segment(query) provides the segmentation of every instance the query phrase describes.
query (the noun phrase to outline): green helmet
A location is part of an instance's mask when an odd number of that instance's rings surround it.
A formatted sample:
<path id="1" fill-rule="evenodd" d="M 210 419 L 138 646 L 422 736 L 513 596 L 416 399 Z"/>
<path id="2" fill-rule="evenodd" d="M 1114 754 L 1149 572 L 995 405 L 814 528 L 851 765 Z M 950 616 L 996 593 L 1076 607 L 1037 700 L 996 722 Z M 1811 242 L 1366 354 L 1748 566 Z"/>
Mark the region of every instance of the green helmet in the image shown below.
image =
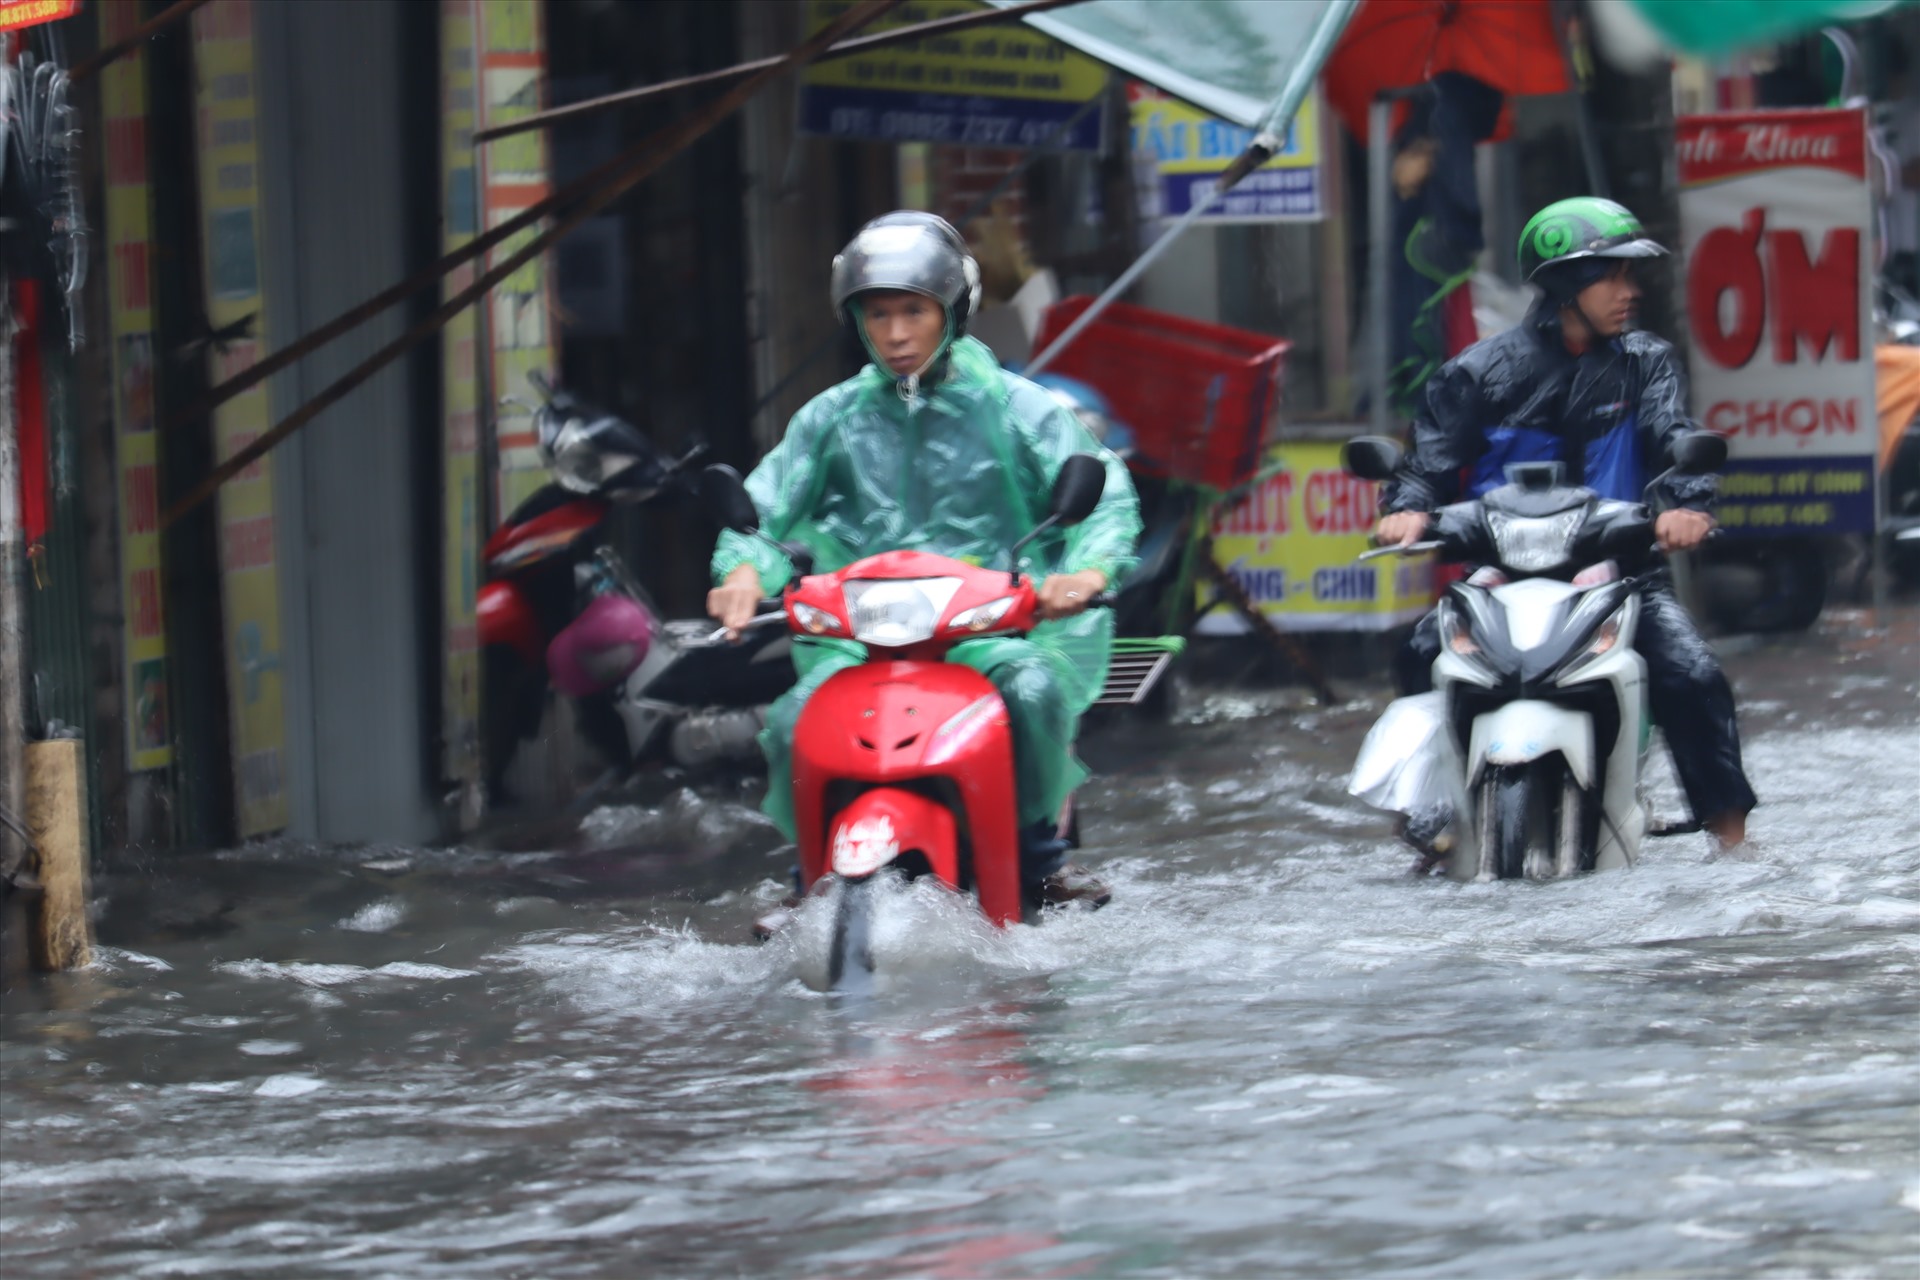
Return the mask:
<path id="1" fill-rule="evenodd" d="M 1545 266 L 1592 258 L 1648 258 L 1666 255 L 1666 248 L 1646 236 L 1644 228 L 1632 212 L 1614 201 L 1593 197 L 1578 197 L 1551 203 L 1533 216 L 1521 232 L 1517 253 L 1521 275 L 1532 281 Z"/>

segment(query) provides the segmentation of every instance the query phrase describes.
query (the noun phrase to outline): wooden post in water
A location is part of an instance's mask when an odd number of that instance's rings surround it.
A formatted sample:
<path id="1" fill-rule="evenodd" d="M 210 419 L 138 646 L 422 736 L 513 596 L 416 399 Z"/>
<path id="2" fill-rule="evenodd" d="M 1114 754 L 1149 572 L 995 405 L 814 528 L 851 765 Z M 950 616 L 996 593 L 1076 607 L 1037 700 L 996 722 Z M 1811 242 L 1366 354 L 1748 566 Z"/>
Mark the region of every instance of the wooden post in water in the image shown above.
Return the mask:
<path id="1" fill-rule="evenodd" d="M 82 967 L 91 961 L 91 934 L 87 915 L 89 846 L 83 743 L 78 739 L 54 739 L 26 745 L 26 824 L 37 852 L 36 871 L 42 891 L 32 918 L 29 941 L 33 965 L 43 970 L 56 971 Z"/>

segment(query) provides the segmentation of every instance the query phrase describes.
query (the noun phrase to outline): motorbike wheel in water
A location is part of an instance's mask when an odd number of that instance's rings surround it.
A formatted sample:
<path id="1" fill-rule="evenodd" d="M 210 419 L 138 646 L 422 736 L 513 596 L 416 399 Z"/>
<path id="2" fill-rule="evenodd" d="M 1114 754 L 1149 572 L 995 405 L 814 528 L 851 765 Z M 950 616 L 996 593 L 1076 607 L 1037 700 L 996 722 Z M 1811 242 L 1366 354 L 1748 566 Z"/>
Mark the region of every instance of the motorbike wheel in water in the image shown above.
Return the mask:
<path id="1" fill-rule="evenodd" d="M 1558 828 L 1554 812 L 1566 769 L 1556 756 L 1521 764 L 1489 767 L 1482 782 L 1479 803 L 1479 861 L 1476 879 L 1515 879 L 1552 874 L 1556 865 L 1555 850 Z"/>
<path id="2" fill-rule="evenodd" d="M 859 993 L 872 990 L 874 982 L 874 962 L 872 954 L 872 931 L 877 874 L 843 881 L 836 898 L 828 962 L 827 983 L 829 990 Z"/>

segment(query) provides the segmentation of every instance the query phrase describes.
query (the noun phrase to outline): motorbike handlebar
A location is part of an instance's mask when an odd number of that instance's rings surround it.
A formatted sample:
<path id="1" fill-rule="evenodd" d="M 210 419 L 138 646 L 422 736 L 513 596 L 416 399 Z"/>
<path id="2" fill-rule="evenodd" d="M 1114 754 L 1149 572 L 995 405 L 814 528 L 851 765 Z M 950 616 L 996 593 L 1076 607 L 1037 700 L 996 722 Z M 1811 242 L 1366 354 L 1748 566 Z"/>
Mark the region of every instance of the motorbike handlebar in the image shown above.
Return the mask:
<path id="1" fill-rule="evenodd" d="M 1395 544 L 1374 548 L 1363 552 L 1356 558 L 1356 562 L 1365 561 L 1392 554 L 1412 555 L 1442 548 L 1444 544 L 1438 540 L 1428 540 L 1407 544 Z"/>
<path id="2" fill-rule="evenodd" d="M 778 606 L 775 610 L 759 612 L 741 628 L 742 632 L 785 620 L 786 616 L 784 609 L 777 601 L 761 601 L 760 606 L 763 610 L 768 603 Z M 702 647 L 716 646 L 729 641 L 729 628 L 719 627 L 708 635 L 701 644 Z"/>

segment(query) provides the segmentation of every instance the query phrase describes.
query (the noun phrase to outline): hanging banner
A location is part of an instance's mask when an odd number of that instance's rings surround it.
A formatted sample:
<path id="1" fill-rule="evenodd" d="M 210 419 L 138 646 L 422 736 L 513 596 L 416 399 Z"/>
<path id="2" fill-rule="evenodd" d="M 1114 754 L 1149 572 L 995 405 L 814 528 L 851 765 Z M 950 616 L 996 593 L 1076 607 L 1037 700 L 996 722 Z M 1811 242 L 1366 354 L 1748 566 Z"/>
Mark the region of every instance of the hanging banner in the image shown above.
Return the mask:
<path id="1" fill-rule="evenodd" d="M 533 258 L 490 291 L 483 321 L 489 360 L 491 397 L 487 410 L 496 416 L 499 509 L 506 513 L 547 482 L 530 414 L 500 403 L 505 395 L 527 403 L 535 399 L 527 375 L 536 370 L 551 377 L 555 362 L 550 327 L 551 253 Z M 546 65 L 540 0 L 481 0 L 475 4 L 480 60 L 480 127 L 498 126 L 542 110 Z M 497 226 L 545 198 L 551 190 L 546 129 L 533 129 L 492 141 L 479 148 L 481 190 L 486 226 Z M 525 228 L 490 251 L 489 266 L 499 265 L 538 236 L 539 226 Z"/>
<path id="2" fill-rule="evenodd" d="M 476 612 L 480 517 L 479 417 L 481 308 L 472 307 L 455 314 L 442 331 L 442 652 L 441 729 L 443 778 L 477 783 L 482 769 L 479 738 L 480 672 Z M 441 0 L 442 97 L 442 252 L 453 252 L 477 235 L 478 185 L 473 137 L 476 111 L 476 11 L 474 0 Z M 443 301 L 470 286 L 476 274 L 470 262 L 449 274 L 442 287 Z"/>
<path id="3" fill-rule="evenodd" d="M 1874 353 L 1870 323 L 1872 198 L 1868 179 L 1865 113 L 1856 109 L 1751 112 L 1683 117 L 1676 122 L 1694 417 L 1729 441 L 1717 518 L 1731 536 L 1871 531 L 1874 524 L 1874 459 L 1877 436 Z"/>
<path id="4" fill-rule="evenodd" d="M 804 134 L 899 143 L 933 143 L 1015 149 L 1100 150 L 1103 137 L 1103 110 L 1088 111 L 1063 135 L 1063 128 L 1088 101 L 1103 94 L 1108 74 L 1105 66 L 1022 24 L 1009 22 L 911 41 L 859 55 L 816 62 L 803 72 L 797 127 Z M 982 10 L 988 6 L 971 0 L 912 0 L 871 23 L 863 32 L 873 34 Z M 815 34 L 853 6 L 852 0 L 808 0 L 808 34 Z"/>
<path id="5" fill-rule="evenodd" d="M 1253 131 L 1218 119 L 1140 82 L 1128 83 L 1132 147 L 1138 171 L 1142 173 L 1142 217 L 1149 219 L 1179 219 L 1211 193 L 1218 179 L 1253 140 Z M 1241 181 L 1200 220 L 1218 225 L 1321 220 L 1324 214 L 1319 163 L 1320 119 L 1317 90 L 1303 100 L 1279 153 Z"/>
<path id="6" fill-rule="evenodd" d="M 105 227 L 118 501 L 124 698 L 129 770 L 135 772 L 159 769 L 171 764 L 171 745 L 155 423 L 156 393 L 152 299 L 152 196 L 147 167 L 147 71 L 144 51 L 134 50 L 101 71 L 101 100 L 105 154 Z M 102 47 L 126 38 L 141 21 L 135 0 L 117 0 L 97 6 Z"/>
<path id="7" fill-rule="evenodd" d="M 216 331 L 251 320 L 247 334 L 209 351 L 208 383 L 222 384 L 250 367 L 266 349 L 264 282 L 259 251 L 261 196 L 251 0 L 215 0 L 192 14 L 203 252 L 208 323 Z M 218 490 L 218 520 L 237 822 L 240 836 L 253 837 L 285 828 L 290 816 L 284 769 L 285 731 L 280 660 L 281 640 L 271 456 L 254 462 Z M 214 413 L 215 450 L 222 463 L 272 426 L 267 387 L 263 382 L 220 406 Z"/>
<path id="8" fill-rule="evenodd" d="M 80 0 L 0 0 L 0 31 L 7 31 L 34 26 L 72 16 L 80 9 Z"/>
<path id="9" fill-rule="evenodd" d="M 1274 469 L 1237 505 L 1217 516 L 1213 536 L 1214 558 L 1279 629 L 1298 631 L 1380 631 L 1415 621 L 1432 607 L 1435 597 L 1433 557 L 1385 557 L 1357 564 L 1355 558 L 1368 549 L 1377 506 L 1378 484 L 1350 475 L 1341 464 L 1339 441 L 1304 441 L 1278 445 L 1267 454 Z M 1240 614 L 1223 607 L 1203 615 L 1195 629 L 1202 634 L 1241 634 L 1247 627 Z M 1211 601 L 1212 589 L 1203 582 L 1198 590 L 1201 608 Z"/>

